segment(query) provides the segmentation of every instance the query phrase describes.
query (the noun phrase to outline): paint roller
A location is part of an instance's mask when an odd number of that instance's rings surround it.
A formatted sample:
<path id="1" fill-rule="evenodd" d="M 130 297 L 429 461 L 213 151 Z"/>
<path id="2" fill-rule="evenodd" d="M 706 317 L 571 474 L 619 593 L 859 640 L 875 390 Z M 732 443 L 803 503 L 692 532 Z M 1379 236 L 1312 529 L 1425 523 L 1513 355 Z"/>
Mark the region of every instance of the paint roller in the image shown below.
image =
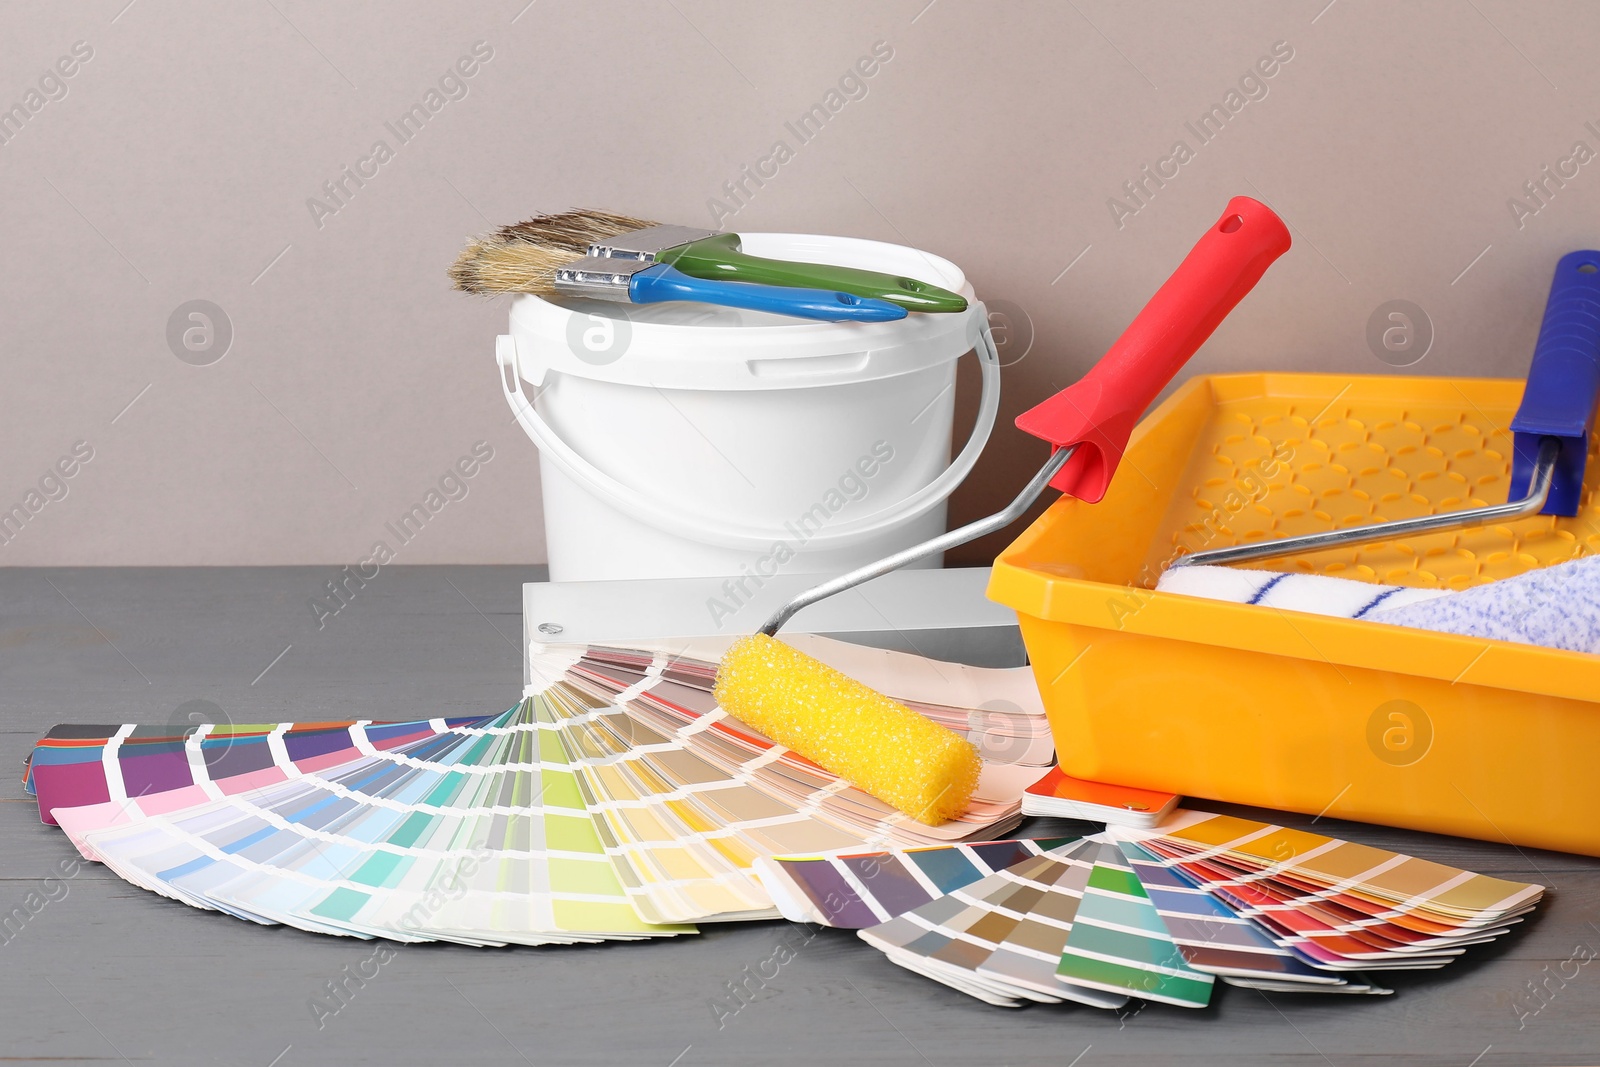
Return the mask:
<path id="1" fill-rule="evenodd" d="M 919 560 L 1004 528 L 1022 516 L 1048 486 L 1092 504 L 1102 499 L 1126 448 L 1133 427 L 1146 408 L 1292 241 L 1285 225 L 1268 207 L 1248 197 L 1236 197 L 1103 357 L 1082 379 L 1017 418 L 1017 427 L 1052 444 L 1050 458 L 1006 509 L 813 587 L 785 604 L 753 635 L 736 641 L 721 660 L 714 694 L 724 711 L 919 821 L 938 825 L 965 812 L 978 783 L 982 763 L 975 747 L 965 739 L 776 639 L 777 631 L 800 609 Z"/>

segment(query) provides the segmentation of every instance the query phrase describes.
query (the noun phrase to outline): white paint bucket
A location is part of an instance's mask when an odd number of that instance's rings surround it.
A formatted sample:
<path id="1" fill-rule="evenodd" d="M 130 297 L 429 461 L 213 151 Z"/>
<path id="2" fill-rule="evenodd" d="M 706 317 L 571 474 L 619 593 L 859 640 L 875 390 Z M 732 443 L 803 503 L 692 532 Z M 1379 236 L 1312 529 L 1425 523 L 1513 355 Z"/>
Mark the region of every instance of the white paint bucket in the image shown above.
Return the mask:
<path id="1" fill-rule="evenodd" d="M 517 419 L 540 449 L 544 516 L 551 581 L 720 576 L 759 578 L 782 572 L 841 572 L 944 532 L 946 498 L 973 468 L 998 411 L 999 366 L 986 315 L 960 270 L 944 259 L 902 246 L 849 238 L 746 233 L 743 247 L 753 255 L 859 267 L 915 277 L 967 295 L 970 307 L 960 314 L 916 314 L 887 323 L 823 323 L 689 303 L 638 305 L 519 296 L 511 308 L 509 333 L 498 338 L 497 355 L 504 392 Z M 983 388 L 975 428 L 959 455 L 950 461 L 956 362 L 969 350 L 981 361 Z M 537 387 L 531 401 L 523 383 Z"/>

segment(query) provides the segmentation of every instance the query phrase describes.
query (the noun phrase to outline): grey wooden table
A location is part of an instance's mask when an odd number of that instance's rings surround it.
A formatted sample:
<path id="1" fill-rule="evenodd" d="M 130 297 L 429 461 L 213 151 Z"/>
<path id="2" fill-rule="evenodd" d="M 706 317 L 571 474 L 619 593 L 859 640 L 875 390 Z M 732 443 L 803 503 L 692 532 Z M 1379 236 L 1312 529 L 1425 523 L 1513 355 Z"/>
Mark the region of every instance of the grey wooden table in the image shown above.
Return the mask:
<path id="1" fill-rule="evenodd" d="M 90 864 L 70 880 L 45 882 L 72 850 L 59 831 L 42 825 L 18 778 L 34 738 L 55 722 L 185 722 L 194 714 L 238 722 L 480 713 L 505 708 L 520 694 L 520 583 L 541 577 L 532 567 L 387 568 L 320 628 L 308 602 L 334 574 L 331 568 L 0 570 L 0 912 L 43 901 L 0 942 L 0 1063 L 97 1061 L 283 1067 L 307 1064 L 624 1064 L 651 1067 L 760 1063 L 1031 1064 L 1425 1064 L 1600 1064 L 1600 963 L 1561 964 L 1600 952 L 1600 860 L 1322 821 L 1317 829 L 1553 888 L 1543 908 L 1512 935 L 1437 973 L 1397 977 L 1392 998 L 1293 997 L 1222 988 L 1212 1006 L 1200 1012 L 1156 1005 L 1122 1015 L 1072 1007 L 991 1008 L 898 968 L 848 933 L 824 930 L 810 938 L 759 996 L 722 1024 L 710 1004 L 798 929 L 777 921 L 708 928 L 700 937 L 593 947 L 493 950 L 405 945 L 330 1018 L 312 1009 L 312 999 L 373 954 L 369 944 L 249 924 L 153 896 Z"/>

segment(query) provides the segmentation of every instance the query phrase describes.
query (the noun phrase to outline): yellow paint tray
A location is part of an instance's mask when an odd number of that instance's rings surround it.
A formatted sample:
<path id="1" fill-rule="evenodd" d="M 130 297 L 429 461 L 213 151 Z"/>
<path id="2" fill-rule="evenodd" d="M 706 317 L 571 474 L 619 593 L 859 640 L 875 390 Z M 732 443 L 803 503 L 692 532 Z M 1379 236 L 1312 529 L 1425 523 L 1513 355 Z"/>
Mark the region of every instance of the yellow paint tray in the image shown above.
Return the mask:
<path id="1" fill-rule="evenodd" d="M 1016 611 L 1066 774 L 1216 799 L 1599 856 L 1600 656 L 1154 592 L 1164 565 L 1182 552 L 1504 501 L 1510 480 L 1511 422 L 1524 389 L 1521 380 L 1240 373 L 1192 379 L 1141 423 L 1105 499 L 1092 506 L 1063 496 L 1001 555 L 993 568 L 988 595 Z M 1577 517 L 1534 516 L 1509 523 L 1263 561 L 1252 566 L 1406 585 L 1461 588 L 1600 551 L 1593 456 Z"/>

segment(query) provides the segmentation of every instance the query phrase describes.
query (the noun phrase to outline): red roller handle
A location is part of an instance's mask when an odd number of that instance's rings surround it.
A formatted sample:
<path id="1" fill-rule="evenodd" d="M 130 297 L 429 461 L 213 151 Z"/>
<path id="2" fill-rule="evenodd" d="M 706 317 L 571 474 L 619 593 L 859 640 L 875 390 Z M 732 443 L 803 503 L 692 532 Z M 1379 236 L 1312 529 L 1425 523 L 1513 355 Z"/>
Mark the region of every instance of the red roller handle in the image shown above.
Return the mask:
<path id="1" fill-rule="evenodd" d="M 1233 308 L 1250 291 L 1272 263 L 1291 246 L 1289 230 L 1271 209 L 1249 197 L 1236 197 L 1110 349 L 1082 379 L 1016 418 L 1017 427 L 1060 448 L 1076 444 L 1079 449 L 1051 482 L 1052 487 L 1092 504 L 1104 496 L 1138 418 Z"/>

